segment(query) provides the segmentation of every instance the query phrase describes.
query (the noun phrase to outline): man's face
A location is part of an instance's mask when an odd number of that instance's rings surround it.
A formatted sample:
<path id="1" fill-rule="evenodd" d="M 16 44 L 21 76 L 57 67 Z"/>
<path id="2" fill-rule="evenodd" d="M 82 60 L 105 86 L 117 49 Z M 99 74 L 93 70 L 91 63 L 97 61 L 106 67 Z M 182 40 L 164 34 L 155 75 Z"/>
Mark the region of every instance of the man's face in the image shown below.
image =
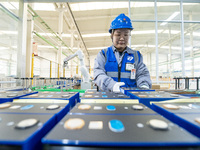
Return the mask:
<path id="1" fill-rule="evenodd" d="M 113 41 L 113 44 L 115 47 L 119 52 L 123 52 L 128 44 L 129 38 L 131 32 L 130 29 L 118 29 L 114 30 L 114 33 L 112 33 L 111 37 Z"/>

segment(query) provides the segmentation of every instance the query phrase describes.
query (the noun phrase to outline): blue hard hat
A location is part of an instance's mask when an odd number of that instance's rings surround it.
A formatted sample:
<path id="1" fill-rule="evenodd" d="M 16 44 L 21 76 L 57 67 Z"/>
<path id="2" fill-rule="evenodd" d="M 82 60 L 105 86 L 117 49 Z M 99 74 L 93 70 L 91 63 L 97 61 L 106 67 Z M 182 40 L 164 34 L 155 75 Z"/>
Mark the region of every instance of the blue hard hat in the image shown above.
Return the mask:
<path id="1" fill-rule="evenodd" d="M 110 26 L 109 33 L 111 33 L 113 29 L 127 28 L 133 30 L 132 23 L 131 24 L 131 19 L 124 14 L 123 13 L 121 14 L 115 18 L 112 22 Z"/>

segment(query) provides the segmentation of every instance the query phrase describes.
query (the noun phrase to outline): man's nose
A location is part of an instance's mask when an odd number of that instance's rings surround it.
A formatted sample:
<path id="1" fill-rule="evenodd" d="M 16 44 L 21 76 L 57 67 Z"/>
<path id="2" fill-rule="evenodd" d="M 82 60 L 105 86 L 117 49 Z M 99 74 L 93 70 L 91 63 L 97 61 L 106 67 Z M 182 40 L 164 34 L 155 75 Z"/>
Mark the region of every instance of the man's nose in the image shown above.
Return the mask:
<path id="1" fill-rule="evenodd" d="M 124 34 L 123 36 L 122 34 L 119 39 L 122 40 L 126 39 L 125 38 Z"/>

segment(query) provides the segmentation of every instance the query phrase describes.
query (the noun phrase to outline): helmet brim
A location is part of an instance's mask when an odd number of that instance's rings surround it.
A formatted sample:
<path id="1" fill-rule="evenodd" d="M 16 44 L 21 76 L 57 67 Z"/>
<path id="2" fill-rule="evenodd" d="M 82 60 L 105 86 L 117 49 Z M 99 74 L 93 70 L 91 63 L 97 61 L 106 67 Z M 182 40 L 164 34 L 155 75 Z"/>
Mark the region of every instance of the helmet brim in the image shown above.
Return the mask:
<path id="1" fill-rule="evenodd" d="M 119 29 L 130 29 L 131 31 L 135 28 L 126 28 L 124 27 L 122 28 L 118 27 L 120 28 L 109 29 L 109 33 L 112 33 L 112 30 Z"/>

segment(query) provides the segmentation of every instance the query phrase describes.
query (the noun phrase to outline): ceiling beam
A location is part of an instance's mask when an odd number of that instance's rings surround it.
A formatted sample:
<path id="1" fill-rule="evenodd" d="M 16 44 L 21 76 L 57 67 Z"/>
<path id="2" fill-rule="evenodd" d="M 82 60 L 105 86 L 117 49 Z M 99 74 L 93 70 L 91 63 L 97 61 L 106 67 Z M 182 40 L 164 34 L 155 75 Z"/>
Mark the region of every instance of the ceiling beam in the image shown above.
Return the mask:
<path id="1" fill-rule="evenodd" d="M 87 57 L 89 61 L 89 54 L 85 43 L 83 39 L 78 26 L 75 19 L 71 9 L 68 3 L 64 3 L 64 4 L 66 7 L 68 11 L 73 23 L 75 28 L 76 28 L 76 30 L 81 41 L 86 53 L 88 57 Z"/>

